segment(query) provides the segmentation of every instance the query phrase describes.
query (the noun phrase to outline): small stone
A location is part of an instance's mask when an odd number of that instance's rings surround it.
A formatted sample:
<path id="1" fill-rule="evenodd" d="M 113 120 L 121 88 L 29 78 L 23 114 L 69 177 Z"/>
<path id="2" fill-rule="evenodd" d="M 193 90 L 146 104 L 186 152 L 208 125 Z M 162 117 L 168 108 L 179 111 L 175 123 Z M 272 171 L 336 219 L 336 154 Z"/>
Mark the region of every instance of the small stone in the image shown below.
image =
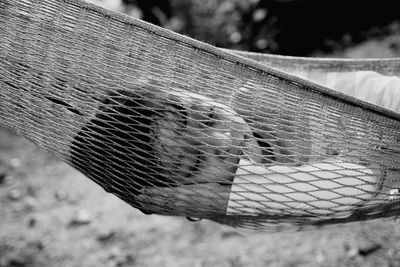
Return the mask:
<path id="1" fill-rule="evenodd" d="M 115 231 L 111 230 L 105 230 L 107 231 L 100 232 L 97 236 L 97 240 L 103 242 L 105 242 L 111 239 L 115 236 Z"/>
<path id="2" fill-rule="evenodd" d="M 115 247 L 111 248 L 109 256 L 109 259 L 116 259 L 121 257 L 122 256 L 122 252 L 120 248 L 118 247 Z"/>
<path id="3" fill-rule="evenodd" d="M 12 185 L 15 181 L 15 177 L 7 173 L 6 173 L 5 177 L 3 179 L 2 183 L 0 183 L 0 185 Z"/>
<path id="4" fill-rule="evenodd" d="M 28 211 L 32 211 L 36 209 L 38 204 L 37 205 L 37 201 L 34 197 L 28 196 L 24 198 L 24 208 Z"/>
<path id="5" fill-rule="evenodd" d="M 347 252 L 347 256 L 351 258 L 353 258 L 359 255 L 359 249 L 355 248 L 350 248 Z"/>
<path id="6" fill-rule="evenodd" d="M 21 162 L 19 158 L 12 158 L 10 161 L 10 165 L 12 168 L 16 168 L 15 169 L 20 167 L 21 166 Z"/>
<path id="7" fill-rule="evenodd" d="M 28 227 L 30 228 L 34 228 L 37 224 L 37 219 L 36 217 L 32 217 L 28 219 Z"/>
<path id="8" fill-rule="evenodd" d="M 58 201 L 62 201 L 66 199 L 67 197 L 67 193 L 64 191 L 60 190 L 55 193 L 55 197 Z"/>
<path id="9" fill-rule="evenodd" d="M 5 172 L 1 172 L 0 175 L 0 185 L 5 184 L 6 183 L 7 173 Z"/>
<path id="10" fill-rule="evenodd" d="M 11 266 L 20 267 L 26 266 L 27 264 L 26 260 L 22 258 L 11 258 L 13 259 L 9 259 L 7 266 Z"/>
<path id="11" fill-rule="evenodd" d="M 21 199 L 22 195 L 21 191 L 17 189 L 12 189 L 8 194 L 8 198 L 11 200 L 16 201 Z"/>
<path id="12" fill-rule="evenodd" d="M 316 257 L 316 261 L 317 263 L 321 263 L 325 261 L 325 259 L 324 255 L 320 254 L 317 254 Z"/>
<path id="13" fill-rule="evenodd" d="M 358 254 L 361 256 L 365 257 L 373 253 L 374 253 L 382 248 L 382 245 L 378 244 L 373 244 L 367 247 L 361 248 L 358 250 Z"/>
<path id="14" fill-rule="evenodd" d="M 75 226 L 84 225 L 91 223 L 91 216 L 89 212 L 83 209 L 80 209 L 71 220 L 70 223 L 71 226 Z"/>
<path id="15" fill-rule="evenodd" d="M 241 236 L 240 233 L 239 233 L 235 231 L 223 231 L 221 234 L 221 238 L 224 239 L 236 237 L 240 237 Z"/>

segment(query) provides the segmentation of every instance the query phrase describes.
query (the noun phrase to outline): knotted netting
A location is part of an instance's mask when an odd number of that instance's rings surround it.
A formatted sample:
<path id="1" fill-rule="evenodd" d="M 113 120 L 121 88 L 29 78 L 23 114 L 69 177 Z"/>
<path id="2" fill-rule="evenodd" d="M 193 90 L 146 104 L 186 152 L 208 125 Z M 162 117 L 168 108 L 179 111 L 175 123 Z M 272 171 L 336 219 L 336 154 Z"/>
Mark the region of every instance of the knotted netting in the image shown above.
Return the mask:
<path id="1" fill-rule="evenodd" d="M 319 60 L 260 55 L 225 51 L 120 14 L 77 0 L 0 0 L 0 122 L 54 154 L 96 182 L 107 191 L 116 195 L 144 213 L 202 218 L 237 227 L 261 230 L 281 230 L 396 216 L 399 212 L 400 116 L 394 112 L 349 96 L 301 77 L 309 78 L 308 73 L 374 71 L 386 75 L 399 75 L 399 60 Z"/>

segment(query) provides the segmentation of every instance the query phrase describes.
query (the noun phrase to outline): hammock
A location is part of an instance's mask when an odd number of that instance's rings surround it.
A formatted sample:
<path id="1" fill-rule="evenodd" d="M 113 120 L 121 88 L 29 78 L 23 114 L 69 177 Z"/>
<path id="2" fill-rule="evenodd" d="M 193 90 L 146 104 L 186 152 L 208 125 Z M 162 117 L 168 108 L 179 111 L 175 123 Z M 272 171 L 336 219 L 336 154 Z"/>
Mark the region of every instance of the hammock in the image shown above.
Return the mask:
<path id="1" fill-rule="evenodd" d="M 145 213 L 200 218 L 240 228 L 271 231 L 313 228 L 317 226 L 398 216 L 400 206 L 398 202 L 400 158 L 400 114 L 344 94 L 292 73 L 316 73 L 372 71 L 385 75 L 399 75 L 400 59 L 351 60 L 284 57 L 223 50 L 126 16 L 77 0 L 0 0 L 0 123 L 11 128 L 72 166 L 110 192 Z"/>

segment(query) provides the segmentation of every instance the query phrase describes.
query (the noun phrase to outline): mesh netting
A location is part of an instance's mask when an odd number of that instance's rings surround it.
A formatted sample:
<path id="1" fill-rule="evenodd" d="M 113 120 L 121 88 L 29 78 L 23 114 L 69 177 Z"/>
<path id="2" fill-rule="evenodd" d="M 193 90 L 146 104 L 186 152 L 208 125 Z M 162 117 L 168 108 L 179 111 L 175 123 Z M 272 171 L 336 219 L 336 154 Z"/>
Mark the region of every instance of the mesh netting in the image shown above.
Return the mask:
<path id="1" fill-rule="evenodd" d="M 232 226 L 262 230 L 281 230 L 394 216 L 398 214 L 400 115 L 236 55 L 150 25 L 117 13 L 110 12 L 83 2 L 70 0 L 0 0 L 0 122 L 16 131 L 65 161 L 104 188 L 145 213 L 203 218 Z M 340 69 L 382 70 L 383 74 L 397 74 L 399 60 L 361 61 L 339 61 Z M 266 58 L 273 65 L 296 66 L 291 58 Z M 324 70 L 326 63 L 301 60 L 303 68 Z M 329 68 L 338 67 L 338 62 L 332 62 Z"/>

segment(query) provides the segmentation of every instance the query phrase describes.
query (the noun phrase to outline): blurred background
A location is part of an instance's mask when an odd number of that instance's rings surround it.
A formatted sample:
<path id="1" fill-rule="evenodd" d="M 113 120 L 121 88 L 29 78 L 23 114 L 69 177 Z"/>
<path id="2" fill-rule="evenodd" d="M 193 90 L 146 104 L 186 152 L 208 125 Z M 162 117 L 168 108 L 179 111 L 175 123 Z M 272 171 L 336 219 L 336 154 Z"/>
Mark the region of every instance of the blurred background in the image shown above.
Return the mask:
<path id="1" fill-rule="evenodd" d="M 196 0 L 93 0 L 91 1 L 112 9 L 117 10 L 188 36 L 220 47 L 259 52 L 288 55 L 305 56 L 332 53 L 355 45 L 372 38 L 380 39 L 399 31 L 399 14 L 396 1 L 384 0 L 379 1 L 369 0 L 356 0 L 350 1 L 336 0 Z"/>
<path id="2" fill-rule="evenodd" d="M 239 231 L 207 221 L 193 223 L 181 218 L 143 215 L 112 195 L 106 193 L 96 184 L 65 164 L 8 129 L 0 128 L 0 267 L 85 266 L 183 266 L 206 267 L 277 266 L 281 267 L 314 266 L 400 266 L 400 228 L 396 220 L 382 220 L 317 229 L 313 231 L 293 233 L 250 233 Z M 400 15 L 395 1 L 382 0 L 378 1 L 302 0 L 90 0 L 96 4 L 133 16 L 219 47 L 283 55 L 362 58 L 367 57 L 391 57 L 400 56 Z"/>

